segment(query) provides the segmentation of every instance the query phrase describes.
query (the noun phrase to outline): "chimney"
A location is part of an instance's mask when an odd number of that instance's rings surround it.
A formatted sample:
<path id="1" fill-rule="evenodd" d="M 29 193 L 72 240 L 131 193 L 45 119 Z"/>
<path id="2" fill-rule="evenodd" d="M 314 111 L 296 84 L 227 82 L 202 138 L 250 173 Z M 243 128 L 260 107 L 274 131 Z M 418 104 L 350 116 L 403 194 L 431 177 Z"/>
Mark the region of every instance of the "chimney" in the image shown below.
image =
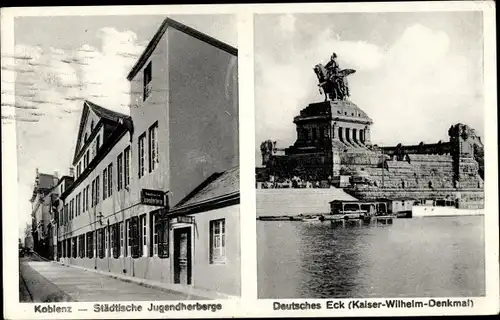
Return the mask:
<path id="1" fill-rule="evenodd" d="M 69 175 L 70 177 L 74 177 L 74 169 L 75 168 L 71 167 L 69 169 Z"/>
<path id="2" fill-rule="evenodd" d="M 58 171 L 54 171 L 54 172 L 53 176 L 58 179 L 59 178 L 58 173 Z"/>

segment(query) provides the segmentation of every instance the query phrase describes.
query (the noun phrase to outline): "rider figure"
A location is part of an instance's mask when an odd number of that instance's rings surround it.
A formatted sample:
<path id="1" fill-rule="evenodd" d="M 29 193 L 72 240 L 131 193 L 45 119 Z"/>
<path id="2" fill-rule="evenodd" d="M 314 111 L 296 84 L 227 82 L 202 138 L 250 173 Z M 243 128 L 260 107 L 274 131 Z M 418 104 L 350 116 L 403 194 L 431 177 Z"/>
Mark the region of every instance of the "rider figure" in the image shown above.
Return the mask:
<path id="1" fill-rule="evenodd" d="M 325 67 L 327 71 L 327 79 L 328 79 L 333 82 L 335 82 L 334 81 L 333 77 L 338 74 L 339 69 L 339 65 L 337 61 L 337 56 L 335 52 L 333 53 L 332 54 L 330 60 L 325 66 Z"/>

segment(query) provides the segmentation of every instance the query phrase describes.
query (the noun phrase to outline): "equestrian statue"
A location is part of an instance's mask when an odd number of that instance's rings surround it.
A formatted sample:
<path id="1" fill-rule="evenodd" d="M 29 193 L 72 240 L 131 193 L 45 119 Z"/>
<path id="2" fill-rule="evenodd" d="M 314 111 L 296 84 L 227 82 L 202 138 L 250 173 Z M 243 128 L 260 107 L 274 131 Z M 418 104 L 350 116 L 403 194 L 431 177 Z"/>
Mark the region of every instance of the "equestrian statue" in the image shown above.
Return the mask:
<path id="1" fill-rule="evenodd" d="M 337 56 L 334 52 L 331 57 L 329 62 L 325 65 L 317 64 L 313 69 L 318 78 L 319 82 L 318 86 L 323 89 L 323 92 L 325 96 L 325 101 L 329 100 L 345 100 L 350 95 L 346 77 L 351 74 L 355 73 L 356 71 L 352 69 L 345 69 L 341 70 L 337 61 Z"/>

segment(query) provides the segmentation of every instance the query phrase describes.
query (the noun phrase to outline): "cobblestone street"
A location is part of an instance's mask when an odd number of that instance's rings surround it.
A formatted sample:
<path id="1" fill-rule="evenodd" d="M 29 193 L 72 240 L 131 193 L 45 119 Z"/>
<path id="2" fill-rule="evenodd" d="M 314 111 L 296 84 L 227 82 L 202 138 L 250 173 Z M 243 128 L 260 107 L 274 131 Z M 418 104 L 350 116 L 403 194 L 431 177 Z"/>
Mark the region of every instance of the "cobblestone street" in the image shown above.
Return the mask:
<path id="1" fill-rule="evenodd" d="M 138 284 L 117 279 L 98 273 L 78 268 L 64 266 L 54 262 L 38 261 L 34 261 L 30 258 L 21 258 L 20 265 L 20 289 L 19 296 L 21 302 L 45 302 L 68 301 L 148 301 L 201 299 L 184 293 L 169 291 L 148 287 Z"/>

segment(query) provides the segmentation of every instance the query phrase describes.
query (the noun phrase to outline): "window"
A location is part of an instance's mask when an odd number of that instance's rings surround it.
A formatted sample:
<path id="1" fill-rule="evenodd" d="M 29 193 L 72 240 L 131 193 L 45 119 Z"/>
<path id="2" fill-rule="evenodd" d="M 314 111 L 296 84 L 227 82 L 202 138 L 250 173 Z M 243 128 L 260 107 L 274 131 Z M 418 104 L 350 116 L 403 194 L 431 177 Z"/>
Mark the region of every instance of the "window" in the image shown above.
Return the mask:
<path id="1" fill-rule="evenodd" d="M 81 163 L 78 163 L 77 166 L 77 172 L 76 177 L 78 178 L 81 174 Z"/>
<path id="2" fill-rule="evenodd" d="M 104 232 L 104 236 L 105 250 L 104 257 L 109 257 L 109 248 L 110 248 L 109 244 L 109 240 L 110 234 L 109 229 L 110 228 L 107 227 L 103 228 Z"/>
<path id="3" fill-rule="evenodd" d="M 107 169 L 106 167 L 103 171 L 103 200 L 107 198 L 108 184 L 107 180 L 108 178 Z"/>
<path id="4" fill-rule="evenodd" d="M 84 213 L 87 209 L 86 204 L 87 206 L 87 193 L 88 187 L 84 187 L 83 190 L 83 206 L 82 210 Z"/>
<path id="5" fill-rule="evenodd" d="M 145 136 L 146 136 L 144 132 L 139 138 L 138 143 L 138 172 L 139 178 L 143 176 L 144 176 L 145 170 L 144 166 L 145 158 L 144 148 Z"/>
<path id="6" fill-rule="evenodd" d="M 116 259 L 120 256 L 120 241 L 119 224 L 117 223 L 110 227 L 111 245 L 111 256 Z"/>
<path id="7" fill-rule="evenodd" d="M 95 205 L 95 180 L 93 180 L 91 184 L 92 185 L 91 194 L 91 207 L 94 207 Z"/>
<path id="8" fill-rule="evenodd" d="M 143 101 L 147 101 L 145 100 L 150 96 L 152 88 L 151 79 L 152 81 L 152 62 L 149 62 L 149 63 L 144 70 L 144 74 L 143 81 L 144 79 L 143 92 Z"/>
<path id="9" fill-rule="evenodd" d="M 68 204 L 65 204 L 64 207 L 64 223 L 65 225 L 68 221 L 68 214 L 69 216 L 68 209 L 69 211 L 68 206 L 69 208 Z"/>
<path id="10" fill-rule="evenodd" d="M 152 250 L 150 250 L 150 256 L 157 256 L 161 258 L 168 258 L 169 254 L 168 233 L 169 228 L 168 224 L 168 220 L 161 218 L 161 214 L 157 212 L 150 212 L 150 231 L 152 235 Z"/>
<path id="11" fill-rule="evenodd" d="M 89 166 L 90 158 L 90 152 L 91 151 L 87 150 L 86 155 L 86 163 L 85 167 L 88 167 Z"/>
<path id="12" fill-rule="evenodd" d="M 87 185 L 86 190 L 86 210 L 89 210 L 89 201 L 90 195 L 89 197 L 90 189 L 90 185 Z"/>
<path id="13" fill-rule="evenodd" d="M 80 259 L 85 257 L 85 235 L 81 234 L 83 235 L 78 236 L 78 251 Z"/>
<path id="14" fill-rule="evenodd" d="M 96 140 L 96 151 L 98 151 L 100 147 L 100 135 L 97 135 Z"/>
<path id="15" fill-rule="evenodd" d="M 130 181 L 130 147 L 127 147 L 124 152 L 124 187 L 126 187 L 129 185 Z"/>
<path id="16" fill-rule="evenodd" d="M 152 223 L 151 225 L 151 229 L 153 229 L 153 250 L 152 255 L 158 255 L 158 246 L 159 242 L 158 227 L 158 219 L 156 214 L 151 214 L 151 219 Z"/>
<path id="17" fill-rule="evenodd" d="M 108 165 L 108 197 L 111 196 L 112 196 L 113 185 L 112 180 L 113 182 L 113 167 L 112 163 Z"/>
<path id="18" fill-rule="evenodd" d="M 87 252 L 86 256 L 89 258 L 93 258 L 94 256 L 94 232 L 92 231 L 87 233 Z"/>
<path id="19" fill-rule="evenodd" d="M 97 243 L 98 255 L 101 259 L 105 257 L 105 229 L 103 228 L 97 231 L 98 236 L 97 237 Z"/>
<path id="20" fill-rule="evenodd" d="M 226 250 L 225 227 L 225 219 L 215 220 L 210 222 L 210 263 L 224 263 L 226 259 Z"/>
<path id="21" fill-rule="evenodd" d="M 120 222 L 119 225 L 119 238 L 120 256 L 124 255 L 123 254 L 124 246 L 124 235 L 123 222 Z"/>
<path id="22" fill-rule="evenodd" d="M 92 120 L 91 123 L 91 133 L 93 131 L 94 127 L 94 120 Z"/>
<path id="23" fill-rule="evenodd" d="M 136 216 L 129 219 L 129 226 L 128 230 L 129 234 L 128 238 L 129 244 L 128 244 L 130 255 L 130 256 L 134 258 L 138 258 L 140 255 L 140 243 L 141 241 L 139 225 L 139 218 Z"/>
<path id="24" fill-rule="evenodd" d="M 96 201 L 96 206 L 99 202 L 100 186 L 100 182 L 99 177 L 98 175 L 96 179 L 95 182 L 96 180 L 96 185 L 95 189 L 96 193 L 95 197 Z"/>
<path id="25" fill-rule="evenodd" d="M 77 205 L 76 203 L 77 211 L 77 215 L 78 217 L 81 213 L 81 191 L 77 196 Z"/>
<path id="26" fill-rule="evenodd" d="M 149 172 L 152 172 L 157 166 L 158 161 L 159 163 L 158 148 L 158 144 L 157 133 L 158 129 L 158 125 L 157 121 L 154 125 L 149 128 L 149 145 L 148 143 L 149 149 Z"/>
<path id="27" fill-rule="evenodd" d="M 120 153 L 117 158 L 117 189 L 118 191 L 122 189 L 123 185 L 123 176 L 122 178 L 123 170 L 123 153 Z"/>
<path id="28" fill-rule="evenodd" d="M 141 255 L 143 256 L 147 256 L 147 229 L 146 218 L 146 214 L 144 214 L 140 217 L 140 221 L 141 239 L 141 243 L 142 245 L 140 249 L 141 251 Z"/>
<path id="29" fill-rule="evenodd" d="M 74 200 L 73 198 L 70 202 L 70 219 L 72 220 L 74 217 Z"/>
<path id="30" fill-rule="evenodd" d="M 73 237 L 72 239 L 71 237 L 72 245 L 72 256 L 73 258 L 77 258 L 77 237 Z"/>
<path id="31" fill-rule="evenodd" d="M 126 222 L 127 237 L 126 238 L 127 247 L 126 248 L 126 256 L 131 256 L 131 252 L 132 236 L 132 229 L 130 221 L 130 219 L 129 218 Z"/>

